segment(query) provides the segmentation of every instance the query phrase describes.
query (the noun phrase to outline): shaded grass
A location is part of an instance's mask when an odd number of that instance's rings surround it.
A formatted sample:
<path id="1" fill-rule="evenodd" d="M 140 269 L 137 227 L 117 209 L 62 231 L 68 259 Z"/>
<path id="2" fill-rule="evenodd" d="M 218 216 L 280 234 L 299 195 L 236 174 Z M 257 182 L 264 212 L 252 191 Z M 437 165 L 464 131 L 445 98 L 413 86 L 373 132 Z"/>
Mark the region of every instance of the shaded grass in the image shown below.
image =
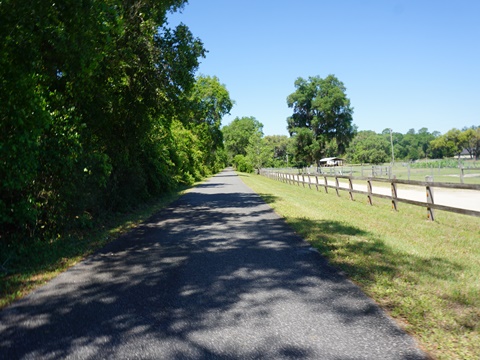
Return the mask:
<path id="1" fill-rule="evenodd" d="M 6 245 L 0 243 L 0 309 L 19 299 L 56 276 L 113 240 L 134 228 L 183 194 L 189 188 L 185 187 L 144 204 L 129 212 L 112 215 L 98 223 L 92 228 L 84 231 L 57 237 L 48 241 L 31 241 L 23 243 Z"/>
<path id="2" fill-rule="evenodd" d="M 268 195 L 270 205 L 303 237 L 310 242 L 329 259 L 331 264 L 341 269 L 369 295 L 383 307 L 410 333 L 416 337 L 421 346 L 438 359 L 477 359 L 480 352 L 480 219 L 452 213 L 436 211 L 436 222 L 426 221 L 426 209 L 399 203 L 399 211 L 394 213 L 388 200 L 375 199 L 375 206 L 367 206 L 366 197 L 357 195 L 355 201 L 350 201 L 346 191 L 338 198 L 334 191 L 329 193 L 282 183 L 260 176 L 242 174 L 243 181 L 258 193 Z"/>

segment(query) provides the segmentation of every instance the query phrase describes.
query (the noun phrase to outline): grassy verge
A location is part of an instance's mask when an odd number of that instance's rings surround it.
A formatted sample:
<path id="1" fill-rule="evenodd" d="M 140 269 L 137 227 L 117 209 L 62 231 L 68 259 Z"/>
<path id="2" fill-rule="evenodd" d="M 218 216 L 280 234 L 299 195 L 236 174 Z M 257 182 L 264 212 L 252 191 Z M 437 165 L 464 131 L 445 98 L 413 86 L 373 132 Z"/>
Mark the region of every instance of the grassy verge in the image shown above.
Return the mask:
<path id="1" fill-rule="evenodd" d="M 367 205 L 365 197 L 357 195 L 355 201 L 350 201 L 345 191 L 339 198 L 333 190 L 326 194 L 321 191 L 286 184 L 260 176 L 242 174 L 242 180 L 256 192 L 263 195 L 266 201 L 302 236 L 313 244 L 336 267 L 340 268 L 370 296 L 384 308 L 401 324 L 404 329 L 415 337 L 424 349 L 437 359 L 477 359 L 480 352 L 480 219 L 451 213 L 436 211 L 436 222 L 426 221 L 426 209 L 399 203 L 399 211 L 394 213 L 388 200 L 374 199 L 374 206 Z"/>
<path id="2" fill-rule="evenodd" d="M 30 242 L 23 244 L 17 244 L 6 246 L 0 243 L 0 309 L 25 295 L 75 264 L 102 247 L 138 225 L 179 197 L 187 190 L 184 188 L 166 195 L 148 204 L 144 204 L 131 212 L 112 216 L 88 231 L 45 241 Z"/>

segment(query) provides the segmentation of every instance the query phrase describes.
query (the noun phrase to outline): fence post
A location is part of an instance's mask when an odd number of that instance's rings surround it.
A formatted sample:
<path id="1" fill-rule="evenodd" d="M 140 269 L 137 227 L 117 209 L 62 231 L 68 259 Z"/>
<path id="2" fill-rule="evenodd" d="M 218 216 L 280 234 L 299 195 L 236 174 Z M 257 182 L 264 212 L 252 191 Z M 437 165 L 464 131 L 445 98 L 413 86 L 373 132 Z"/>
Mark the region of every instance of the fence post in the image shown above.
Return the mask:
<path id="1" fill-rule="evenodd" d="M 307 175 L 308 179 L 308 184 L 310 190 L 311 188 L 311 181 L 310 174 Z"/>
<path id="2" fill-rule="evenodd" d="M 433 183 L 433 177 L 431 176 L 426 176 L 426 182 L 427 182 L 426 188 L 426 192 L 427 204 L 434 204 L 433 191 L 433 189 L 428 183 Z M 434 221 L 434 211 L 432 208 L 427 206 L 427 216 L 428 220 Z"/>
<path id="3" fill-rule="evenodd" d="M 318 176 L 316 173 L 315 177 L 316 181 L 315 186 L 316 184 L 316 189 L 318 192 L 318 186 L 319 184 L 318 180 Z"/>
<path id="4" fill-rule="evenodd" d="M 302 174 L 302 184 L 304 188 L 305 186 L 305 176 L 303 172 Z"/>
<path id="5" fill-rule="evenodd" d="M 337 176 L 335 176 L 336 192 L 338 197 L 339 195 L 340 197 L 339 190 L 339 181 Z"/>
<path id="6" fill-rule="evenodd" d="M 328 193 L 328 185 L 327 176 L 324 176 L 324 182 L 325 192 Z"/>
<path id="7" fill-rule="evenodd" d="M 353 187 L 351 175 L 350 176 L 348 180 L 349 180 L 349 190 L 350 188 L 349 192 L 350 198 L 353 202 L 354 201 L 353 194 Z"/>
<path id="8" fill-rule="evenodd" d="M 367 196 L 369 205 L 373 205 L 373 202 L 372 197 L 373 199 L 372 190 L 372 183 L 370 179 L 368 180 L 367 181 L 367 188 L 368 194 Z"/>
<path id="9" fill-rule="evenodd" d="M 464 182 L 464 168 L 462 163 L 460 166 L 460 181 L 462 185 Z"/>
<path id="10" fill-rule="evenodd" d="M 397 188 L 395 180 L 396 180 L 396 176 L 394 176 L 392 180 L 391 178 L 391 184 L 392 202 L 392 208 L 394 211 L 398 211 L 397 206 Z"/>

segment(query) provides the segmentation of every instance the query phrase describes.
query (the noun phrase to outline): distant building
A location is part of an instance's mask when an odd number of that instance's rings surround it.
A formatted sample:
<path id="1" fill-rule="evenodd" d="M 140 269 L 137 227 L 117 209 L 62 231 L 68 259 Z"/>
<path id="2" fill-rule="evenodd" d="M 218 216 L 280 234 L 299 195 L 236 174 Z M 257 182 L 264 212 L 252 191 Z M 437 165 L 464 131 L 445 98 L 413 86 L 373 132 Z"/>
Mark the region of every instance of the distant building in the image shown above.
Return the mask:
<path id="1" fill-rule="evenodd" d="M 460 154 L 458 156 L 459 160 L 461 158 L 465 159 L 469 159 L 474 157 L 472 155 L 465 147 Z"/>
<path id="2" fill-rule="evenodd" d="M 343 166 L 344 159 L 336 157 L 330 157 L 328 158 L 324 158 L 319 161 L 320 166 Z"/>

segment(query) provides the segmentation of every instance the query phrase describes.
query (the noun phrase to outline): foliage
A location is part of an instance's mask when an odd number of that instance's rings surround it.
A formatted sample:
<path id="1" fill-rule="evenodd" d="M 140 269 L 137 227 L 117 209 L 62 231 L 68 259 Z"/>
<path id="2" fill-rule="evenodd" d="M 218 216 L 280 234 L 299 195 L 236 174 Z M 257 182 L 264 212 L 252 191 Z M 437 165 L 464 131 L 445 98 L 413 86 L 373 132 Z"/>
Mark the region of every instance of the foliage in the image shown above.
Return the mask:
<path id="1" fill-rule="evenodd" d="M 176 170 L 177 181 L 189 185 L 201 179 L 205 174 L 207 172 L 202 162 L 203 155 L 201 149 L 199 149 L 199 141 L 196 135 L 191 131 L 185 128 L 183 124 L 178 120 L 174 120 L 172 124 L 172 142 L 175 148 L 174 152 L 175 156 L 173 160 Z"/>
<path id="2" fill-rule="evenodd" d="M 393 142 L 394 154 L 395 161 L 414 161 L 427 158 L 442 158 L 453 154 L 451 146 L 446 144 L 445 137 L 437 132 L 430 133 L 427 128 L 420 128 L 417 133 L 415 129 L 411 129 L 405 134 L 394 132 L 390 135 L 390 129 L 387 128 L 380 134 L 370 131 L 361 131 L 355 136 L 346 152 L 348 161 L 355 163 L 369 163 L 376 164 L 390 161 L 391 157 L 391 147 Z M 458 136 L 460 133 L 454 132 Z"/>
<path id="3" fill-rule="evenodd" d="M 245 156 L 241 154 L 238 154 L 234 157 L 233 162 L 234 167 L 235 165 L 236 170 L 241 172 L 252 173 L 253 171 L 253 165 L 247 160 Z"/>
<path id="4" fill-rule="evenodd" d="M 294 165 L 297 167 L 302 167 L 309 166 L 317 160 L 321 158 L 322 150 L 319 143 L 315 141 L 314 134 L 310 129 L 304 128 L 298 128 L 295 130 L 295 134 L 292 138 L 292 147 L 291 149 L 294 156 Z"/>
<path id="5" fill-rule="evenodd" d="M 225 126 L 222 128 L 224 139 L 224 143 L 228 156 L 229 162 L 232 162 L 236 155 L 247 155 L 247 148 L 249 144 L 251 136 L 256 133 L 262 133 L 263 125 L 258 120 L 253 117 L 244 117 L 240 118 L 236 117 L 230 124 Z"/>
<path id="6" fill-rule="evenodd" d="M 287 167 L 287 157 L 290 139 L 284 135 L 270 135 L 263 138 L 264 145 L 269 155 L 266 160 L 264 167 L 270 168 L 277 167 Z"/>
<path id="7" fill-rule="evenodd" d="M 230 124 L 223 128 L 225 140 L 225 148 L 226 154 L 230 160 L 229 162 L 235 166 L 237 170 L 245 172 L 253 172 L 253 169 L 258 170 L 265 167 L 285 167 L 287 164 L 287 156 L 290 139 L 286 136 L 281 136 L 277 135 L 264 137 L 262 130 L 263 126 L 259 121 L 252 117 L 245 117 L 241 118 L 237 118 Z"/>
<path id="8" fill-rule="evenodd" d="M 431 141 L 431 147 L 439 156 L 444 157 L 451 157 L 456 155 L 460 156 L 460 154 L 466 144 L 465 138 L 462 136 L 462 132 L 454 127 L 446 133 L 442 135 Z"/>
<path id="9" fill-rule="evenodd" d="M 249 139 L 249 143 L 246 150 L 247 154 L 246 158 L 247 160 L 257 172 L 266 165 L 271 155 L 270 150 L 266 145 L 261 132 L 255 132 Z"/>
<path id="10" fill-rule="evenodd" d="M 389 160 L 388 154 L 390 149 L 390 144 L 383 136 L 372 131 L 359 131 L 350 144 L 349 148 L 347 150 L 347 161 L 354 163 L 360 163 L 381 164 Z"/>
<path id="11" fill-rule="evenodd" d="M 92 221 L 111 212 L 124 211 L 141 202 L 164 193 L 181 183 L 189 183 L 224 166 L 225 160 L 220 121 L 233 105 L 225 88 L 216 78 L 201 76 L 195 79 L 194 75 L 205 52 L 202 42 L 183 24 L 171 29 L 166 24 L 167 13 L 178 10 L 186 0 L 151 1 L 87 0 L 45 4 L 37 0 L 32 2 L 3 1 L 0 8 L 0 130 L 0 242 L 10 243 L 56 238 L 64 232 L 90 226 Z"/>
<path id="12" fill-rule="evenodd" d="M 472 158 L 476 160 L 480 157 L 480 126 L 472 126 L 468 128 L 467 127 L 463 129 L 462 135 L 464 139 L 464 146 Z"/>
<path id="13" fill-rule="evenodd" d="M 293 109 L 293 114 L 287 120 L 290 135 L 301 136 L 296 141 L 297 146 L 304 146 L 296 151 L 301 156 L 297 161 L 301 163 L 317 161 L 326 153 L 325 149 L 328 143 L 335 139 L 337 156 L 343 153 L 356 132 L 352 122 L 353 109 L 347 96 L 345 85 L 332 74 L 323 79 L 318 76 L 310 77 L 306 80 L 300 77 L 295 82 L 296 91 L 287 97 L 287 105 Z M 312 133 L 308 136 L 306 129 Z"/>
<path id="14" fill-rule="evenodd" d="M 219 160 L 223 157 L 222 152 L 223 146 L 223 135 L 221 129 L 221 120 L 224 115 L 229 114 L 234 102 L 230 97 L 225 85 L 221 84 L 218 78 L 201 75 L 197 78 L 190 97 L 190 111 L 188 120 L 186 125 L 196 135 L 200 142 L 200 149 L 203 155 L 203 162 L 207 168 L 218 171 L 226 165 L 224 160 Z"/>

